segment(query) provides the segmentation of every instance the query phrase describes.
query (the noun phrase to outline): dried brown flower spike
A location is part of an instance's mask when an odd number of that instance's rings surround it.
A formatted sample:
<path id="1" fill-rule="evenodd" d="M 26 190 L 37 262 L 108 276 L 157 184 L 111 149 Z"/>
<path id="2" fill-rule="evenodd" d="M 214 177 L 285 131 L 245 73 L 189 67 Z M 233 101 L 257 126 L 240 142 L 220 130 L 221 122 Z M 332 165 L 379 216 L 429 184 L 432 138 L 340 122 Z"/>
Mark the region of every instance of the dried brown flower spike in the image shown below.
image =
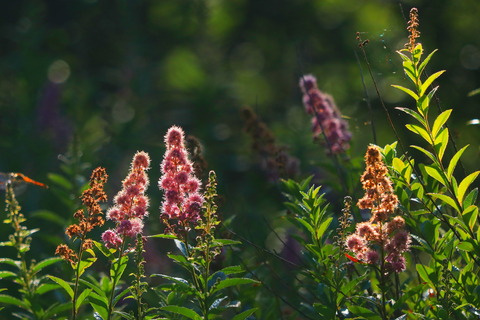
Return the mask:
<path id="1" fill-rule="evenodd" d="M 93 242 L 87 238 L 87 233 L 97 226 L 102 226 L 104 223 L 103 213 L 99 203 L 107 201 L 107 196 L 103 188 L 108 178 L 108 176 L 104 168 L 98 166 L 92 173 L 90 180 L 90 188 L 84 191 L 81 197 L 82 202 L 86 209 L 77 210 L 74 214 L 74 218 L 78 220 L 78 223 L 68 226 L 65 232 L 69 238 L 78 238 L 81 240 L 80 255 L 84 251 L 92 248 Z M 65 244 L 62 244 L 57 247 L 55 254 L 60 255 L 63 259 L 72 263 L 78 262 L 79 256 Z"/>
<path id="2" fill-rule="evenodd" d="M 410 11 L 410 19 L 408 23 L 407 29 L 409 33 L 409 42 L 405 44 L 405 48 L 411 52 L 413 53 L 413 51 L 416 45 L 416 39 L 420 37 L 420 33 L 418 30 L 419 23 L 418 14 L 418 9 L 413 7 Z"/>

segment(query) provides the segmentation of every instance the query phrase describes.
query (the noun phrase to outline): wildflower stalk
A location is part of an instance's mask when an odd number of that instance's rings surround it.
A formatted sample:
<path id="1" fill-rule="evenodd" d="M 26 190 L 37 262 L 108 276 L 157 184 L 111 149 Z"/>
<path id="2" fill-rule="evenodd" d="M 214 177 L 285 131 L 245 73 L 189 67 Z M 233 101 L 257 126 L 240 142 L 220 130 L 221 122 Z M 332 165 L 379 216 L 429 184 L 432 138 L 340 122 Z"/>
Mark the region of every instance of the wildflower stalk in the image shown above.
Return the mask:
<path id="1" fill-rule="evenodd" d="M 467 193 L 469 187 L 479 175 L 480 171 L 476 171 L 466 176 L 463 180 L 459 181 L 453 176 L 456 166 L 467 147 L 466 146 L 456 152 L 447 165 L 444 156 L 449 140 L 449 130 L 445 125 L 451 114 L 452 108 L 441 112 L 432 123 L 429 116 L 430 103 L 439 86 L 430 89 L 433 82 L 445 72 L 445 70 L 437 71 L 422 82 L 422 75 L 426 67 L 436 50 L 430 53 L 426 58 L 422 60 L 423 50 L 422 44 L 415 41 L 419 37 L 418 26 L 418 12 L 414 7 L 410 13 L 410 19 L 408 29 L 410 33 L 409 42 L 404 49 L 397 52 L 403 60 L 403 68 L 407 78 L 413 82 L 413 90 L 399 85 L 392 86 L 405 92 L 415 100 L 416 110 L 405 108 L 397 108 L 414 118 L 419 124 L 407 124 L 406 127 L 426 141 L 430 150 L 417 146 L 411 146 L 420 151 L 431 160 L 432 164 L 425 166 L 425 173 L 439 183 L 439 188 L 427 194 L 426 197 L 438 211 L 438 218 L 445 223 L 459 241 L 469 241 L 473 246 L 472 250 L 467 251 L 471 258 L 479 266 L 480 241 L 476 235 L 475 229 L 479 229 L 474 217 L 478 216 L 479 208 L 473 203 L 475 198 Z M 454 216 L 445 214 L 445 209 L 441 210 L 436 200 L 446 204 L 456 212 Z M 412 163 L 407 164 L 413 168 Z"/>

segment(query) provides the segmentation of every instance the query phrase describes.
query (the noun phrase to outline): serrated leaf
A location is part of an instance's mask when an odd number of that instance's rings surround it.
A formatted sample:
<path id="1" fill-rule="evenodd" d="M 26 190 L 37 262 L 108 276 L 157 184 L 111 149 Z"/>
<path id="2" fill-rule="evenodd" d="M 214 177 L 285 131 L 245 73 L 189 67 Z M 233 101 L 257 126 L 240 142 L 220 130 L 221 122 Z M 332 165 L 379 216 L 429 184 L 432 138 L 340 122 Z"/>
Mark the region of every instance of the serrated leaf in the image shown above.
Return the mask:
<path id="1" fill-rule="evenodd" d="M 442 70 L 435 73 L 428 77 L 425 81 L 421 86 L 419 94 L 419 96 L 422 96 L 426 91 L 431 84 L 441 75 L 446 71 L 444 70 Z"/>
<path id="2" fill-rule="evenodd" d="M 477 171 L 470 174 L 466 177 L 460 183 L 458 187 L 458 192 L 457 197 L 460 203 L 463 203 L 463 200 L 467 190 L 468 190 L 469 187 L 477 177 L 480 173 L 480 171 Z"/>
<path id="3" fill-rule="evenodd" d="M 396 85 L 391 85 L 391 86 L 400 90 L 408 94 L 409 95 L 417 101 L 419 98 L 419 96 L 411 90 L 402 86 Z"/>
<path id="4" fill-rule="evenodd" d="M 259 308 L 253 308 L 248 310 L 241 312 L 243 313 L 238 314 L 231 319 L 233 320 L 244 320 L 255 313 L 258 309 Z"/>
<path id="5" fill-rule="evenodd" d="M 166 306 L 160 308 L 161 310 L 168 311 L 173 313 L 182 315 L 190 319 L 195 320 L 202 320 L 202 317 L 193 310 L 190 309 L 185 307 L 177 306 Z"/>
<path id="6" fill-rule="evenodd" d="M 466 145 L 455 153 L 455 154 L 450 161 L 450 162 L 447 169 L 447 177 L 449 181 L 450 181 L 453 174 L 456 166 L 459 160 L 464 152 L 468 147 L 470 145 Z"/>
<path id="7" fill-rule="evenodd" d="M 47 277 L 61 286 L 67 293 L 70 297 L 70 299 L 73 299 L 73 296 L 74 294 L 70 284 L 65 281 L 62 279 L 54 276 L 48 275 Z"/>
<path id="8" fill-rule="evenodd" d="M 449 118 L 451 114 L 452 110 L 453 109 L 449 109 L 447 110 L 446 110 L 439 115 L 438 116 L 434 122 L 432 129 L 432 135 L 433 137 L 437 137 L 437 135 L 442 127 Z"/>

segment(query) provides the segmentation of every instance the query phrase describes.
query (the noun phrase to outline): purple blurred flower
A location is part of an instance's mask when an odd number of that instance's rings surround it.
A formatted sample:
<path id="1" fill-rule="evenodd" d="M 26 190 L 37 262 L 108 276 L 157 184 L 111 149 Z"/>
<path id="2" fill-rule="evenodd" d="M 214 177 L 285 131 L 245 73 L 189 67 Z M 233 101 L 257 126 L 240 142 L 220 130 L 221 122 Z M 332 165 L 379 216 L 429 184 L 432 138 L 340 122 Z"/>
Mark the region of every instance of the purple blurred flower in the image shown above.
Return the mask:
<path id="1" fill-rule="evenodd" d="M 348 129 L 348 125 L 346 121 L 341 118 L 341 114 L 337 108 L 333 99 L 331 96 L 320 91 L 317 86 L 317 82 L 315 77 L 311 75 L 306 75 L 300 78 L 300 87 L 303 93 L 303 102 L 307 113 L 313 115 L 312 122 L 312 128 L 314 137 L 316 138 L 323 133 L 325 137 L 327 145 L 331 153 L 336 154 L 341 153 L 349 148 L 349 142 L 351 138 L 351 134 Z"/>

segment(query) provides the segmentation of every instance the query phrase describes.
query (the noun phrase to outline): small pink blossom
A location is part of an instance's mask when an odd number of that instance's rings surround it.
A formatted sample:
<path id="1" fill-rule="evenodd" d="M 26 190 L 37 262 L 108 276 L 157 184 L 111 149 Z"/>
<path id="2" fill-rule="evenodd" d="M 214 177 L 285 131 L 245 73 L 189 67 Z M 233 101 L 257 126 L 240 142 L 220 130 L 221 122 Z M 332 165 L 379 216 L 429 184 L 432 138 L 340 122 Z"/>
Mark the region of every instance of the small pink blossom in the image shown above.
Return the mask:
<path id="1" fill-rule="evenodd" d="M 102 239 L 105 244 L 106 247 L 109 248 L 119 248 L 123 241 L 122 240 L 115 231 L 111 230 L 106 230 L 102 235 Z"/>

